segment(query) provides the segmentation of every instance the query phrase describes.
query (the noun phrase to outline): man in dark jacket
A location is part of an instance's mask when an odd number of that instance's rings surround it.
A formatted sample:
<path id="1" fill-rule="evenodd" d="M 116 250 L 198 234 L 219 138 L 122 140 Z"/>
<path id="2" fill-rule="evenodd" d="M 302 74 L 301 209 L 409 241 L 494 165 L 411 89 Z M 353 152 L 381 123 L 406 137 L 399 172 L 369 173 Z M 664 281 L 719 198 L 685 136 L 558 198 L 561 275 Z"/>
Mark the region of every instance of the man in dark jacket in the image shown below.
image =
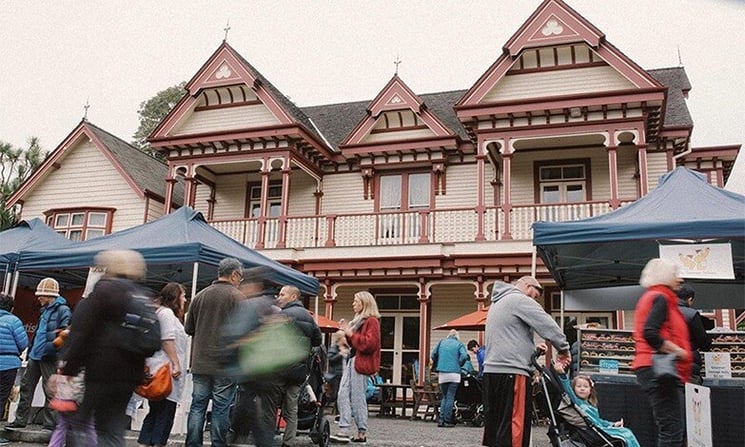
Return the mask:
<path id="1" fill-rule="evenodd" d="M 293 286 L 285 286 L 279 291 L 277 303 L 282 310 L 280 314 L 291 318 L 302 333 L 309 341 L 312 347 L 320 346 L 322 337 L 320 330 L 314 319 L 299 300 L 300 294 L 299 289 Z M 284 384 L 284 396 L 282 400 L 282 413 L 286 423 L 283 439 L 283 447 L 295 445 L 295 440 L 297 428 L 298 399 L 300 391 L 300 386 L 309 372 L 306 361 L 292 369 L 294 377 L 287 378 Z"/>
<path id="2" fill-rule="evenodd" d="M 53 431 L 55 423 L 55 415 L 48 406 L 50 395 L 47 387 L 48 379 L 56 370 L 56 364 L 58 351 L 53 342 L 58 332 L 70 325 L 71 311 L 65 299 L 59 295 L 59 283 L 53 278 L 43 278 L 37 286 L 36 295 L 41 306 L 41 312 L 33 338 L 32 343 L 27 353 L 28 360 L 25 372 L 21 379 L 19 404 L 16 413 L 15 421 L 6 427 L 11 428 L 24 428 L 27 424 L 34 392 L 40 378 L 42 379 L 45 401 L 43 412 L 43 429 Z"/>
<path id="3" fill-rule="evenodd" d="M 695 291 L 692 286 L 684 283 L 677 292 L 678 298 L 678 306 L 686 321 L 688 327 L 693 360 L 691 382 L 699 385 L 703 383 L 701 373 L 701 369 L 703 365 L 703 359 L 700 351 L 708 351 L 711 347 L 712 341 L 706 329 L 713 329 L 713 322 L 707 318 L 703 317 L 696 309 L 692 307 L 695 296 Z"/>

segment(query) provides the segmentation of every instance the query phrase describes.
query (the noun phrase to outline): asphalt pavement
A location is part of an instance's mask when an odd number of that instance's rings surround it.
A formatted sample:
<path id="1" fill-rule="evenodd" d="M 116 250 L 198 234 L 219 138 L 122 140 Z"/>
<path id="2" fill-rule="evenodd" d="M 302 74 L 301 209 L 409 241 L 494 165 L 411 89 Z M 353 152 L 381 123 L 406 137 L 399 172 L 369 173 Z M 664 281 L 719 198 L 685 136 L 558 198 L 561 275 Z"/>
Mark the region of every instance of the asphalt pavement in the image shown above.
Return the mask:
<path id="1" fill-rule="evenodd" d="M 407 418 L 395 418 L 371 416 L 369 420 L 368 441 L 366 445 L 381 447 L 448 447 L 481 446 L 482 428 L 460 425 L 450 428 L 440 428 L 432 421 L 411 420 Z M 7 445 L 14 446 L 46 446 L 50 432 L 42 432 L 39 427 L 30 426 L 26 429 L 2 432 L 0 435 L 9 439 L 18 440 Z M 533 447 L 550 447 L 550 442 L 546 434 L 546 426 L 533 426 L 532 434 L 533 438 Z M 174 435 L 169 441 L 169 446 L 184 446 L 184 435 Z M 309 436 L 300 434 L 298 447 L 310 447 L 314 445 Z M 129 431 L 126 436 L 128 447 L 137 446 L 137 432 Z M 335 433 L 338 428 L 332 421 L 331 426 L 331 432 Z M 205 436 L 205 446 L 209 445 L 208 436 Z M 351 443 L 347 446 L 359 445 Z M 342 444 L 330 444 L 336 446 Z"/>

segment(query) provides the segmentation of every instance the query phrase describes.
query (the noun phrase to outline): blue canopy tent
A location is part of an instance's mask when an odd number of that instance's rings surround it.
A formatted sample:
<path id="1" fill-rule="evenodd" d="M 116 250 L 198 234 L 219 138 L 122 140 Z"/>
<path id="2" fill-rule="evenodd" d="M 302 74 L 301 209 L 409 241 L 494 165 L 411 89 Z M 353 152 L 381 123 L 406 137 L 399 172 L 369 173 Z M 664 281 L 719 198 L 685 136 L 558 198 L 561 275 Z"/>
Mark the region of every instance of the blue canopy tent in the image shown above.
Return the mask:
<path id="1" fill-rule="evenodd" d="M 292 285 L 298 287 L 302 293 L 315 296 L 320 285 L 316 279 L 266 257 L 232 239 L 209 225 L 201 213 L 187 207 L 182 207 L 177 211 L 150 222 L 105 236 L 78 243 L 62 249 L 44 250 L 25 250 L 21 252 L 17 269 L 34 284 L 38 277 L 53 271 L 52 276 L 62 281 L 83 283 L 96 254 L 102 250 L 118 248 L 132 249 L 141 253 L 148 264 L 147 284 L 156 287 L 167 281 L 174 281 L 193 284 L 194 288 L 204 287 L 216 278 L 217 265 L 224 257 L 236 257 L 247 267 L 266 267 L 269 280 L 279 285 Z"/>
<path id="2" fill-rule="evenodd" d="M 21 221 L 15 226 L 0 233 L 0 270 L 3 275 L 2 289 L 5 294 L 10 290 L 12 275 L 15 270 L 15 266 L 20 256 L 20 252 L 24 250 L 49 250 L 72 246 L 74 242 L 57 233 L 39 218 L 35 218 L 28 221 Z"/>
<path id="3" fill-rule="evenodd" d="M 696 288 L 698 305 L 707 308 L 745 308 L 745 197 L 710 185 L 702 174 L 680 167 L 661 177 L 658 188 L 633 203 L 607 214 L 577 221 L 557 222 L 536 222 L 533 227 L 535 244 L 538 253 L 561 289 L 573 291 L 568 297 L 580 302 L 581 310 L 633 309 L 635 300 L 629 303 L 628 296 L 639 297 L 641 290 L 638 284 L 641 271 L 649 259 L 659 257 L 660 244 L 709 243 L 723 242 L 731 244 L 735 280 L 692 280 Z M 604 299 L 598 301 L 599 292 Z"/>

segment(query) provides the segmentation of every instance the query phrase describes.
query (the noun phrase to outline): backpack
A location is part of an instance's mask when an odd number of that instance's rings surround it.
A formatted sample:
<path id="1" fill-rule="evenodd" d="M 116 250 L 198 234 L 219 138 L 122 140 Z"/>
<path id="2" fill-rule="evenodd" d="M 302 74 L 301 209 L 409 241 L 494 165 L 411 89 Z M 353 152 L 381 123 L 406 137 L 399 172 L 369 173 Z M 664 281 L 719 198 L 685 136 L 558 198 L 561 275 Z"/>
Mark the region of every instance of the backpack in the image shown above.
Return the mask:
<path id="1" fill-rule="evenodd" d="M 129 282 L 128 289 L 129 299 L 126 305 L 124 319 L 114 327 L 115 336 L 113 341 L 117 347 L 123 350 L 146 358 L 151 356 L 161 348 L 161 335 L 159 322 L 156 312 L 157 306 L 144 291 L 140 290 L 133 283 Z"/>

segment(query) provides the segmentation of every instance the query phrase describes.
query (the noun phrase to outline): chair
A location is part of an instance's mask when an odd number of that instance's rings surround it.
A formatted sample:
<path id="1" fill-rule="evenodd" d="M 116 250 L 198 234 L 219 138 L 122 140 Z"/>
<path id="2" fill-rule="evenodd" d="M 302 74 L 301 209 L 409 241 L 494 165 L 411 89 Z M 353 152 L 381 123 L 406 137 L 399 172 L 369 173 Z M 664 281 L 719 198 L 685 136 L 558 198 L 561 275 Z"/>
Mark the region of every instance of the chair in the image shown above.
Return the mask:
<path id="1" fill-rule="evenodd" d="M 440 398 L 440 392 L 438 386 L 430 381 L 425 382 L 425 384 L 420 386 L 416 381 L 412 379 L 411 385 L 414 401 L 412 413 L 412 419 L 419 419 L 426 420 L 429 418 L 435 422 L 439 416 Z M 424 407 L 423 411 L 420 409 Z"/>

